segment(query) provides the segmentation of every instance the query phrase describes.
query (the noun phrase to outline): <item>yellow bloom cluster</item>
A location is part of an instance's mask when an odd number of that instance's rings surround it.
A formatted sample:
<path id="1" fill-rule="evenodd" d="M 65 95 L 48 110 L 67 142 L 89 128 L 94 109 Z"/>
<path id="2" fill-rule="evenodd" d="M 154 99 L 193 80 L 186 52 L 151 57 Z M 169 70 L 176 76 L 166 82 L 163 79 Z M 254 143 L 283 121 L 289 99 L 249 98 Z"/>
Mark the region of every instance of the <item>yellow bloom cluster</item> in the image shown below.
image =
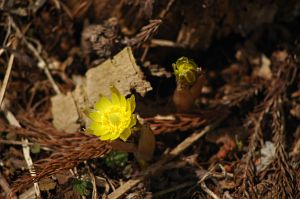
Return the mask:
<path id="1" fill-rule="evenodd" d="M 174 70 L 174 73 L 178 82 L 182 84 L 193 85 L 197 79 L 198 75 L 198 67 L 196 63 L 192 60 L 187 58 L 188 57 L 182 57 L 178 59 L 175 64 L 172 65 Z"/>
<path id="2" fill-rule="evenodd" d="M 133 113 L 135 109 L 136 104 L 135 103 L 135 98 L 133 94 L 129 99 L 127 99 L 119 93 L 119 91 L 115 88 L 111 88 L 112 93 L 111 100 L 105 97 L 100 97 L 99 101 L 96 103 L 93 111 L 89 113 L 89 117 L 92 121 L 87 130 L 91 133 L 99 137 L 100 140 L 114 140 L 118 138 L 123 139 L 121 140 L 126 141 L 131 134 L 131 128 L 136 125 L 136 117 Z"/>

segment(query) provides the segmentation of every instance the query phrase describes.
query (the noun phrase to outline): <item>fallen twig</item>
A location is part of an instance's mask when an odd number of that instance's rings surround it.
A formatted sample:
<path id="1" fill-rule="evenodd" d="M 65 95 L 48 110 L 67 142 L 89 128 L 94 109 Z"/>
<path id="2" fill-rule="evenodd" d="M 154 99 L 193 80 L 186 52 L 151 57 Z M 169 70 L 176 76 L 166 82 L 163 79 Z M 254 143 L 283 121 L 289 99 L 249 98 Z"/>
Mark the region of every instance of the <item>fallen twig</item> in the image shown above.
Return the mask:
<path id="1" fill-rule="evenodd" d="M 9 59 L 8 64 L 5 75 L 2 86 L 1 85 L 0 96 L 0 105 L 1 107 L 4 97 L 4 96 L 8 82 L 12 68 L 14 60 L 14 56 L 15 55 L 11 54 Z"/>
<path id="2" fill-rule="evenodd" d="M 28 144 L 28 139 L 22 138 L 23 143 L 22 147 L 24 158 L 26 162 L 28 168 L 31 176 L 36 176 L 36 174 L 33 164 L 33 162 L 30 155 L 30 148 Z M 37 198 L 41 198 L 41 195 L 39 187 L 37 182 L 35 182 L 34 185 L 35 191 Z"/>
<path id="3" fill-rule="evenodd" d="M 208 194 L 208 195 L 214 199 L 220 199 L 220 197 L 219 197 L 206 186 L 205 181 L 202 181 L 200 184 L 201 187 L 204 192 Z"/>
<path id="4" fill-rule="evenodd" d="M 212 177 L 219 179 L 225 178 L 227 177 L 232 178 L 234 177 L 233 174 L 229 173 L 227 173 L 225 169 L 221 164 L 218 164 L 216 165 L 204 174 L 198 182 L 198 183 L 204 192 L 206 193 L 214 199 L 221 199 L 207 187 L 205 181 L 207 178 Z M 218 167 L 222 170 L 222 172 L 221 174 L 212 172 Z"/>
<path id="5" fill-rule="evenodd" d="M 8 183 L 1 173 L 0 174 L 0 186 L 6 194 L 7 195 L 9 194 L 11 190 L 9 185 Z M 12 197 L 12 199 L 16 199 L 17 198 L 14 194 Z"/>
<path id="6" fill-rule="evenodd" d="M 22 143 L 24 159 L 25 159 L 27 166 L 31 176 L 36 176 L 36 174 L 30 154 L 30 148 L 28 144 L 28 139 L 22 138 Z M 16 127 L 21 128 L 21 126 L 13 114 L 5 108 L 4 103 L 2 107 L 1 105 L 1 110 L 4 112 L 5 116 L 10 124 L 11 125 Z M 37 182 L 34 182 L 34 186 L 36 195 L 38 198 L 41 198 L 41 195 L 39 187 Z"/>
<path id="7" fill-rule="evenodd" d="M 13 145 L 22 145 L 25 144 L 21 141 L 10 140 L 6 140 L 0 139 L 0 143 L 2 144 Z M 27 144 L 31 146 L 32 145 L 34 145 L 34 143 L 30 143 L 32 142 L 28 143 Z"/>
<path id="8" fill-rule="evenodd" d="M 87 163 L 86 165 L 88 169 L 89 176 L 90 176 L 93 187 L 92 195 L 92 199 L 97 199 L 98 197 L 96 182 L 95 176 L 94 175 L 90 168 L 90 167 Z"/>
<path id="9" fill-rule="evenodd" d="M 165 17 L 174 3 L 176 1 L 174 0 L 170 0 L 167 5 L 159 14 L 159 18 L 165 18 Z"/>
<path id="10" fill-rule="evenodd" d="M 194 181 L 190 181 L 183 183 L 172 187 L 161 191 L 153 194 L 153 197 L 156 197 L 164 195 L 168 193 L 176 191 L 180 189 L 182 189 L 188 187 L 189 187 L 196 184 Z"/>

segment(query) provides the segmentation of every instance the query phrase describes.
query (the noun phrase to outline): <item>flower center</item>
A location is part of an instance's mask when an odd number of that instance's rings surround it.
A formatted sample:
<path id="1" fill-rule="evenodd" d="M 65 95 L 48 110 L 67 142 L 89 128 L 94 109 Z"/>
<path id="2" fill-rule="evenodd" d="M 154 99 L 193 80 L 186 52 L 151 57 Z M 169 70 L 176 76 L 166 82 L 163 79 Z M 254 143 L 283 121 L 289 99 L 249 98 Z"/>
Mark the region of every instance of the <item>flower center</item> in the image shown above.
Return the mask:
<path id="1" fill-rule="evenodd" d="M 120 113 L 116 112 L 114 113 L 110 113 L 109 116 L 109 120 L 112 125 L 117 126 L 119 125 L 121 121 L 120 122 L 121 117 L 120 119 Z"/>
<path id="2" fill-rule="evenodd" d="M 125 107 L 120 107 L 114 106 L 107 110 L 107 111 L 104 115 L 104 123 L 109 126 L 110 130 L 113 132 L 122 130 L 127 127 L 123 126 L 126 125 L 128 120 L 131 118 L 128 118 L 125 111 Z"/>

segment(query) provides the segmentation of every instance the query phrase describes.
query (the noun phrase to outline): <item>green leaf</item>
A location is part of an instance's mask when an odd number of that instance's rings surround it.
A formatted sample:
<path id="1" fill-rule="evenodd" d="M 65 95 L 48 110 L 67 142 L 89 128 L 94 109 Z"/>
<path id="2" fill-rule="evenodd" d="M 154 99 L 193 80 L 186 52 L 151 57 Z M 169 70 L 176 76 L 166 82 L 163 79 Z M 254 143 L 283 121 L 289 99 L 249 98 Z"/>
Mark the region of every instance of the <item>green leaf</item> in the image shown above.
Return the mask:
<path id="1" fill-rule="evenodd" d="M 81 195 L 84 196 L 89 196 L 90 194 L 90 190 L 88 189 L 92 189 L 92 183 L 89 181 L 85 181 L 77 179 L 74 179 L 72 185 L 73 183 L 73 189 Z"/>
<path id="2" fill-rule="evenodd" d="M 127 152 L 111 151 L 105 158 L 104 156 L 104 161 L 106 165 L 107 166 L 111 168 L 121 168 L 125 166 L 127 164 L 128 160 L 128 154 Z"/>

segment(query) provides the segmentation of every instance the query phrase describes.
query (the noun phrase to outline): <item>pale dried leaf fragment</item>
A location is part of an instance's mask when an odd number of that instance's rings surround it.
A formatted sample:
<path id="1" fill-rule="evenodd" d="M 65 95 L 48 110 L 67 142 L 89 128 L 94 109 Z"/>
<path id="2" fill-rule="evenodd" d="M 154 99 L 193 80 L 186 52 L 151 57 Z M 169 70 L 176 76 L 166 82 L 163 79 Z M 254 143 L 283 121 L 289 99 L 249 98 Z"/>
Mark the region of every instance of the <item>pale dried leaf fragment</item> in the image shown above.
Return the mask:
<path id="1" fill-rule="evenodd" d="M 275 153 L 276 151 L 274 143 L 269 141 L 266 141 L 265 144 L 260 151 L 261 153 L 261 159 L 260 164 L 257 165 L 257 171 L 260 171 L 264 169 L 270 164 L 271 164 L 276 154 Z"/>
<path id="2" fill-rule="evenodd" d="M 71 93 L 69 92 L 68 91 L 67 95 L 61 94 L 54 96 L 51 99 L 52 106 L 51 109 L 53 117 L 53 123 L 55 127 L 59 130 L 61 130 L 67 132 L 75 132 L 79 129 L 79 124 L 76 123 L 79 118 L 76 105 Z"/>
<path id="3" fill-rule="evenodd" d="M 258 76 L 266 80 L 270 80 L 272 77 L 273 76 L 271 68 L 271 63 L 270 59 L 263 54 L 259 57 L 257 57 L 251 60 L 251 64 L 252 64 L 259 67 L 257 68 L 255 68 L 254 73 L 255 76 Z"/>
<path id="4" fill-rule="evenodd" d="M 100 95 L 103 95 L 109 97 L 111 92 L 110 89 L 111 86 L 115 86 L 119 90 L 122 95 L 126 95 L 130 94 L 130 90 L 135 89 L 140 95 L 144 96 L 146 92 L 152 90 L 150 83 L 144 80 L 142 72 L 139 67 L 136 63 L 134 58 L 130 47 L 126 47 L 113 58 L 108 60 L 96 67 L 88 70 L 86 74 L 87 82 L 87 95 L 89 99 L 90 103 L 94 104 L 98 100 Z"/>
<path id="5" fill-rule="evenodd" d="M 261 67 L 258 72 L 258 76 L 259 76 L 267 80 L 270 80 L 272 77 L 273 76 L 272 73 L 270 66 L 271 66 L 271 62 L 269 58 L 268 58 L 264 55 L 262 55 L 261 60 Z"/>

